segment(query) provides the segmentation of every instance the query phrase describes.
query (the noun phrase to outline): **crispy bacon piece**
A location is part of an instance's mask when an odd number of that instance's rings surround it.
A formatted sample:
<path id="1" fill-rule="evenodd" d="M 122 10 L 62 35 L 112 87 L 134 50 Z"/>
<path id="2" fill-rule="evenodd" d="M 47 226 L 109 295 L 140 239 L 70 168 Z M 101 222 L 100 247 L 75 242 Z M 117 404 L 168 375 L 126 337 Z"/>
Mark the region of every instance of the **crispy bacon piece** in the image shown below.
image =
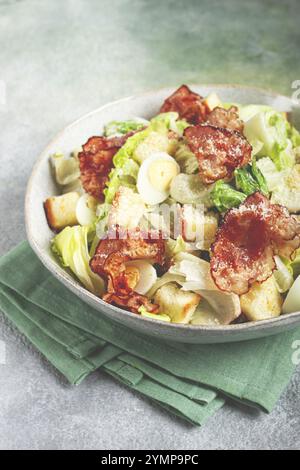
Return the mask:
<path id="1" fill-rule="evenodd" d="M 211 273 L 217 286 L 222 290 L 240 295 L 247 293 L 251 285 L 255 282 L 263 282 L 269 278 L 276 267 L 273 255 L 280 255 L 291 259 L 294 252 L 300 245 L 300 223 L 295 216 L 289 214 L 287 208 L 273 204 L 263 195 L 257 192 L 247 198 L 245 202 L 238 208 L 232 209 L 225 215 L 223 223 L 219 229 L 215 242 L 212 247 L 211 268 Z"/>
<path id="2" fill-rule="evenodd" d="M 108 302 L 122 306 L 137 314 L 139 306 L 144 305 L 148 311 L 155 313 L 158 311 L 158 306 L 151 303 L 147 297 L 136 293 L 130 286 L 130 281 L 126 276 L 126 262 L 131 260 L 142 259 L 150 259 L 159 264 L 162 265 L 164 261 L 164 254 L 165 246 L 161 233 L 152 231 L 148 233 L 144 233 L 139 229 L 128 231 L 121 230 L 118 227 L 114 230 L 111 228 L 106 238 L 100 240 L 93 258 L 91 259 L 90 264 L 92 271 L 107 278 L 108 282 L 108 293 L 102 298 Z"/>
<path id="3" fill-rule="evenodd" d="M 244 125 L 243 121 L 239 119 L 238 108 L 232 105 L 228 110 L 218 107 L 214 108 L 208 115 L 205 123 L 218 127 L 236 131 L 243 133 Z"/>
<path id="4" fill-rule="evenodd" d="M 235 169 L 246 165 L 251 159 L 251 155 L 252 147 L 245 138 L 239 132 L 204 124 L 205 125 L 192 126 L 185 129 L 184 135 L 191 150 L 196 156 L 198 160 L 200 176 L 204 183 L 210 184 L 220 179 L 224 179 L 231 178 Z"/>
<path id="5" fill-rule="evenodd" d="M 208 111 L 206 106 L 203 102 L 203 98 L 199 95 L 191 91 L 186 85 L 182 85 L 169 97 L 164 101 L 164 103 L 160 109 L 160 113 L 173 111 L 178 113 L 180 118 L 185 120 L 192 124 L 198 124 L 204 121 L 206 117 Z"/>
<path id="6" fill-rule="evenodd" d="M 115 293 L 108 293 L 103 296 L 103 300 L 109 303 L 114 305 L 119 306 L 134 313 L 138 313 L 138 309 L 142 306 L 146 308 L 148 312 L 153 313 L 158 313 L 160 307 L 156 304 L 153 304 L 150 299 L 145 296 L 132 291 L 129 295 L 122 296 Z"/>
<path id="7" fill-rule="evenodd" d="M 109 138 L 96 136 L 89 138 L 87 142 L 83 145 L 83 151 L 78 154 L 79 160 L 82 184 L 85 191 L 93 196 L 101 202 L 104 198 L 103 191 L 108 178 L 109 173 L 113 166 L 112 160 L 114 155 L 124 144 L 129 135 L 129 133 L 123 137 Z"/>

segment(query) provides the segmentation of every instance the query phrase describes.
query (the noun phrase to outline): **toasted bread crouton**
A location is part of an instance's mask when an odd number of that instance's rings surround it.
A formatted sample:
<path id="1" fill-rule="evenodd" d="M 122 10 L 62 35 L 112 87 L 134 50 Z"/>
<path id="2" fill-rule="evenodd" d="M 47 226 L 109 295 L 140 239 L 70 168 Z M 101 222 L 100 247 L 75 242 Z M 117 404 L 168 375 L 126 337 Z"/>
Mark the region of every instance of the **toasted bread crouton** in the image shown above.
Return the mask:
<path id="1" fill-rule="evenodd" d="M 222 104 L 219 97 L 215 92 L 211 93 L 204 99 L 203 103 L 207 108 L 207 109 L 210 113 L 214 108 L 223 106 L 222 105 Z"/>
<path id="2" fill-rule="evenodd" d="M 258 321 L 280 316 L 282 309 L 283 300 L 282 297 L 277 289 L 276 282 L 273 276 L 263 283 L 256 283 L 250 288 L 249 292 L 240 297 L 242 311 L 249 321 Z"/>
<path id="3" fill-rule="evenodd" d="M 175 283 L 169 283 L 164 285 L 159 289 L 157 291 L 155 295 L 154 300 L 160 307 L 160 313 L 166 314 L 171 317 L 172 322 L 179 323 L 187 324 L 191 319 L 201 299 L 200 295 L 193 292 L 181 290 Z"/>
<path id="4" fill-rule="evenodd" d="M 65 227 L 75 225 L 77 224 L 76 211 L 76 207 L 80 196 L 77 192 L 70 192 L 60 196 L 56 196 L 50 197 L 44 202 L 44 208 L 48 223 L 51 229 L 55 231 L 59 231 Z"/>

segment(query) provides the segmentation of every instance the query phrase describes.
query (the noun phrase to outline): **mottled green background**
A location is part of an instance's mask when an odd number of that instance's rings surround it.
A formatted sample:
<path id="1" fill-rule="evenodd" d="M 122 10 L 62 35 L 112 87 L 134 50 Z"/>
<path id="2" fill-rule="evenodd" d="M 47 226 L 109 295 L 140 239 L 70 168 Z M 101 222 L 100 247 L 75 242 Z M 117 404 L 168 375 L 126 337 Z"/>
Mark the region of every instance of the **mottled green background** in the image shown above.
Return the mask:
<path id="1" fill-rule="evenodd" d="M 91 109 L 93 96 L 96 105 L 109 99 L 126 95 L 149 88 L 191 82 L 236 83 L 257 85 L 274 89 L 290 95 L 292 81 L 300 78 L 300 0 L 280 0 L 253 1 L 231 0 L 227 1 L 209 0 L 62 0 L 43 1 L 37 0 L 1 0 L 0 4 L 1 78 L 7 80 L 8 86 L 20 85 L 20 78 L 24 77 L 22 94 L 32 92 L 33 108 L 43 100 L 47 108 L 50 99 L 55 101 L 57 93 L 64 98 L 60 106 L 69 106 L 71 101 L 82 104 L 82 108 Z M 14 24 L 8 11 L 13 8 Z"/>

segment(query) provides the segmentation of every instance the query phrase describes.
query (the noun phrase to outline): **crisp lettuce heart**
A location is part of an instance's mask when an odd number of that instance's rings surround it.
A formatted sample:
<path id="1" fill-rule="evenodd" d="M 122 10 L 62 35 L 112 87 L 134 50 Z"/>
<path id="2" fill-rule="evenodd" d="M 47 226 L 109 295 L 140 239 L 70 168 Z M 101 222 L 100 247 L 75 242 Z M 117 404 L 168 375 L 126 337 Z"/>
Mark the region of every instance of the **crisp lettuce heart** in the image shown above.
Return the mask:
<path id="1" fill-rule="evenodd" d="M 246 198 L 246 194 L 236 190 L 233 187 L 221 180 L 216 182 L 210 195 L 211 200 L 213 205 L 217 208 L 219 212 L 224 212 L 234 207 L 238 207 Z"/>
<path id="2" fill-rule="evenodd" d="M 293 271 L 291 267 L 289 262 L 285 262 L 281 257 L 277 256 L 275 256 L 276 269 L 273 274 L 276 282 L 277 288 L 280 293 L 286 293 L 291 287 L 294 281 L 293 275 Z"/>
<path id="3" fill-rule="evenodd" d="M 129 120 L 123 121 L 112 121 L 107 124 L 104 128 L 104 136 L 109 137 L 116 137 L 121 136 L 133 131 L 137 131 L 142 129 L 146 126 L 149 125 L 149 121 L 142 119 L 138 118 L 136 119 Z"/>
<path id="4" fill-rule="evenodd" d="M 67 227 L 52 239 L 51 248 L 53 253 L 59 260 L 62 266 L 70 268 L 71 271 L 88 290 L 98 295 L 102 295 L 104 292 L 105 284 L 101 277 L 92 272 L 89 265 L 90 257 L 88 247 L 88 238 L 91 228 L 87 226 L 75 226 L 71 227 Z"/>
<path id="5" fill-rule="evenodd" d="M 259 156 L 267 156 L 271 158 L 279 171 L 291 167 L 295 164 L 295 156 L 292 143 L 290 139 L 290 126 L 283 113 L 272 110 L 270 111 L 263 111 L 259 112 L 250 118 L 245 124 L 244 129 L 244 133 L 250 144 L 255 143 L 259 141 L 263 143 L 261 150 L 256 154 Z"/>

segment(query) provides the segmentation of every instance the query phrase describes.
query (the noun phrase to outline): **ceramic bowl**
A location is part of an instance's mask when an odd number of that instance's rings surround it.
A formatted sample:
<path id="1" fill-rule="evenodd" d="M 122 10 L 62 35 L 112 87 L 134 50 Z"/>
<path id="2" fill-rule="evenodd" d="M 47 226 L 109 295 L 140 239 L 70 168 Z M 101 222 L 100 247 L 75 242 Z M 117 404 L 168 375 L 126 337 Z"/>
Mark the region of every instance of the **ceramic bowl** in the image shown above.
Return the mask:
<path id="1" fill-rule="evenodd" d="M 49 156 L 59 150 L 67 154 L 80 146 L 92 135 L 99 135 L 102 131 L 104 124 L 112 120 L 124 120 L 134 116 L 149 118 L 158 113 L 159 109 L 165 98 L 175 91 L 175 87 L 152 91 L 136 96 L 130 97 L 113 102 L 101 107 L 84 116 L 67 127 L 55 137 L 42 153 L 34 166 L 27 188 L 25 210 L 27 234 L 30 245 L 47 269 L 63 284 L 87 304 L 113 320 L 146 335 L 151 335 L 163 339 L 188 343 L 215 343 L 239 341 L 262 337 L 279 333 L 290 328 L 300 325 L 300 311 L 269 320 L 224 326 L 195 326 L 166 323 L 142 317 L 108 304 L 88 291 L 77 282 L 60 266 L 52 255 L 50 249 L 50 241 L 53 235 L 47 224 L 43 207 L 43 201 L 49 196 L 58 194 L 58 190 L 51 175 L 49 167 Z M 235 102 L 245 104 L 263 104 L 270 105 L 280 111 L 288 111 L 295 125 L 300 124 L 300 108 L 296 101 L 269 91 L 248 87 L 233 85 L 190 85 L 193 90 L 204 96 L 215 90 L 223 102 Z"/>

